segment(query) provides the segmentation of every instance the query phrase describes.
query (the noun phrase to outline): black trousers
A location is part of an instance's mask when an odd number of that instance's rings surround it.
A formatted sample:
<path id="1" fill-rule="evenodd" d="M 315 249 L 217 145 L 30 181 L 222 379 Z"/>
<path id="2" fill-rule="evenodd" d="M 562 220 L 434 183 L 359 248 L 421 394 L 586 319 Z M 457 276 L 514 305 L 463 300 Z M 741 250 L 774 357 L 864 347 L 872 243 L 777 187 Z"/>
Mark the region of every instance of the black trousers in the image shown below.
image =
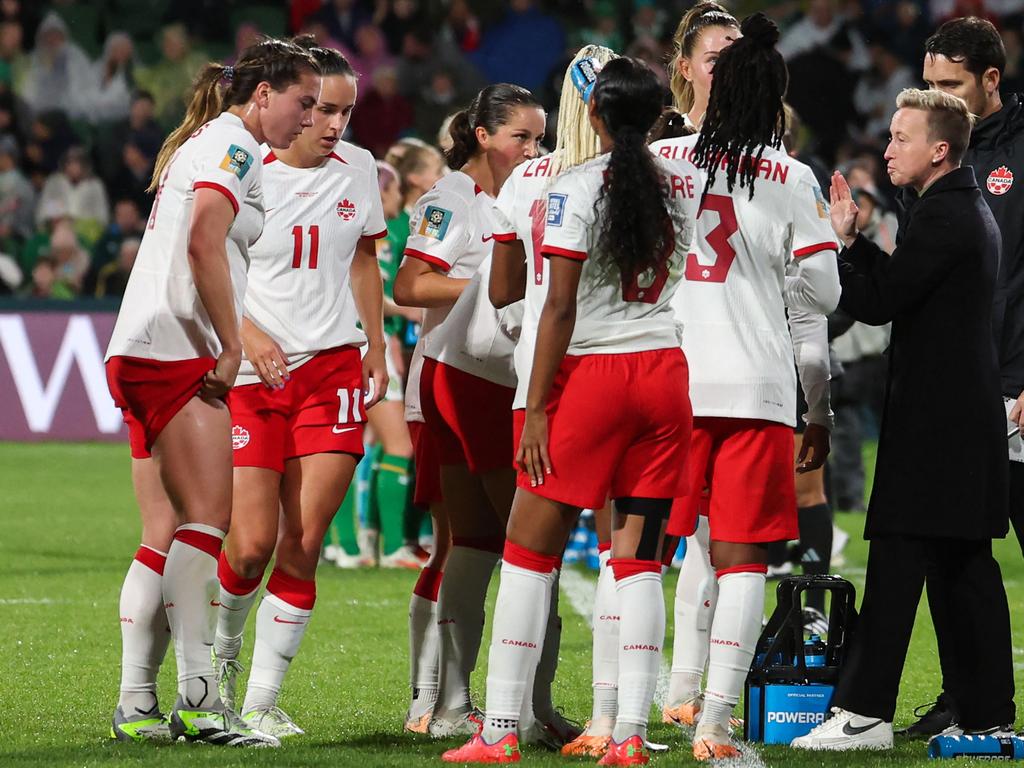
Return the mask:
<path id="1" fill-rule="evenodd" d="M 870 541 L 867 574 L 858 627 L 832 703 L 856 714 L 893 721 L 898 690 L 923 587 L 927 584 L 943 669 L 943 679 L 960 712 L 959 724 L 966 729 L 982 729 L 1015 721 L 1012 646 L 1008 605 L 999 566 L 993 557 L 990 540 L 979 541 L 892 536 L 876 538 Z"/>
<path id="2" fill-rule="evenodd" d="M 1009 509 L 1010 519 L 1023 554 L 1024 554 L 1024 463 L 1013 461 L 1009 462 Z"/>

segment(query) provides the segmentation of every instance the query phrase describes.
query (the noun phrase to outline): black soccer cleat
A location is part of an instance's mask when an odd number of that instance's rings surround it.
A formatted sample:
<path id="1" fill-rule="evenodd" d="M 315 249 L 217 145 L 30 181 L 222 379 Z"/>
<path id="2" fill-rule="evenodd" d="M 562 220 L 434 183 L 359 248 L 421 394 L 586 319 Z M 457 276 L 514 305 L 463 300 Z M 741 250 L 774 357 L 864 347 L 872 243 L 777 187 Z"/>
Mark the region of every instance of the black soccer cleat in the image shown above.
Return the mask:
<path id="1" fill-rule="evenodd" d="M 914 739 L 927 739 L 941 733 L 955 724 L 958 716 L 955 705 L 950 697 L 945 693 L 941 693 L 936 701 L 929 705 L 923 705 L 915 708 L 914 714 L 919 718 L 917 722 L 896 732 L 896 735 Z M 920 712 L 927 707 L 927 711 L 920 715 Z"/>

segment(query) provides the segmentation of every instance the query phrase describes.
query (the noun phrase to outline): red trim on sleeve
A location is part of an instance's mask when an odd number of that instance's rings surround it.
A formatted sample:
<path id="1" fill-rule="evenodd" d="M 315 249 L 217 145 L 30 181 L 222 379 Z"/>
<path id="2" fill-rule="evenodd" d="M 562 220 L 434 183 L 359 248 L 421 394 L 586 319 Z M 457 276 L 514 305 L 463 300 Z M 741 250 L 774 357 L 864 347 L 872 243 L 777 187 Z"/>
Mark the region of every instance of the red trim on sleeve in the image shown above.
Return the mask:
<path id="1" fill-rule="evenodd" d="M 233 193 L 225 187 L 215 182 L 199 181 L 193 185 L 194 191 L 203 188 L 207 188 L 215 190 L 219 192 L 227 198 L 232 206 L 236 216 L 239 211 L 239 205 Z"/>
<path id="2" fill-rule="evenodd" d="M 559 256 L 585 262 L 588 254 L 584 251 L 580 251 L 544 244 L 541 248 L 541 252 L 543 256 Z"/>
<path id="3" fill-rule="evenodd" d="M 498 242 L 510 242 L 515 241 L 520 239 L 516 233 L 512 232 L 512 233 L 493 233 L 493 239 Z"/>
<path id="4" fill-rule="evenodd" d="M 838 251 L 839 249 L 838 245 L 834 242 L 824 242 L 815 244 L 798 249 L 793 252 L 795 258 L 802 258 L 827 250 L 833 250 Z"/>
<path id="5" fill-rule="evenodd" d="M 439 258 L 418 250 L 411 248 L 406 248 L 403 255 L 414 257 L 426 262 L 431 265 L 439 267 L 446 272 L 452 269 L 450 265 Z"/>
<path id="6" fill-rule="evenodd" d="M 272 150 L 263 160 L 263 165 L 267 165 L 277 160 L 278 158 Z"/>
<path id="7" fill-rule="evenodd" d="M 344 164 L 349 164 L 343 158 L 334 152 L 331 152 L 329 156 L 328 157 L 332 159 L 338 160 Z"/>
<path id="8" fill-rule="evenodd" d="M 362 237 L 368 238 L 373 240 L 377 240 L 385 238 L 388 234 L 386 229 L 378 233 L 369 235 L 362 235 Z"/>

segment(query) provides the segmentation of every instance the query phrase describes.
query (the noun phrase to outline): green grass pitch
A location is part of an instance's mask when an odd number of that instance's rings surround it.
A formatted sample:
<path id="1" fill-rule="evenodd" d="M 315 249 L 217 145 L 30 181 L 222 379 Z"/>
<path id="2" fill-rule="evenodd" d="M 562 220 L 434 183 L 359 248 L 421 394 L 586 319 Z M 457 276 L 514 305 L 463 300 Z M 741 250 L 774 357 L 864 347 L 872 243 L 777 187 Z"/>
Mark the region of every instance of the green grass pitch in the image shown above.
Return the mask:
<path id="1" fill-rule="evenodd" d="M 283 690 L 281 704 L 309 733 L 276 751 L 227 750 L 199 745 L 136 745 L 113 743 L 108 739 L 109 719 L 117 697 L 119 666 L 118 594 L 124 572 L 138 543 L 139 527 L 130 486 L 126 446 L 0 444 L 0 524 L 0 766 L 247 766 L 438 766 L 441 751 L 456 744 L 403 736 L 401 726 L 408 695 L 406 607 L 414 573 L 321 570 L 317 613 Z M 590 706 L 590 636 L 586 624 L 562 595 L 564 629 L 556 700 L 571 718 L 586 719 Z M 904 677 L 896 721 L 907 723 L 914 706 L 928 701 L 938 690 L 937 659 L 927 612 L 922 606 Z M 761 748 L 743 764 L 793 766 L 925 765 L 925 747 L 903 743 L 892 754 L 803 755 L 784 748 Z M 1013 536 L 997 545 L 1014 618 L 1014 648 L 1024 649 L 1024 564 Z M 671 745 L 671 752 L 654 758 L 653 765 L 672 766 L 694 762 L 680 732 L 652 718 L 651 739 Z M 861 587 L 867 546 L 861 540 L 863 517 L 845 515 L 838 521 L 852 536 L 844 573 Z M 570 760 L 526 747 L 522 763 L 537 766 L 592 764 L 591 760 Z M 169 659 L 159 680 L 163 706 L 169 706 L 174 696 L 174 663 Z M 1014 650 L 1018 690 L 1024 675 L 1024 650 Z M 473 679 L 477 700 L 483 704 L 484 668 Z M 666 579 L 666 595 L 670 598 L 675 582 L 674 572 Z M 249 636 L 242 660 L 252 651 Z M 486 638 L 480 661 L 486 662 Z"/>

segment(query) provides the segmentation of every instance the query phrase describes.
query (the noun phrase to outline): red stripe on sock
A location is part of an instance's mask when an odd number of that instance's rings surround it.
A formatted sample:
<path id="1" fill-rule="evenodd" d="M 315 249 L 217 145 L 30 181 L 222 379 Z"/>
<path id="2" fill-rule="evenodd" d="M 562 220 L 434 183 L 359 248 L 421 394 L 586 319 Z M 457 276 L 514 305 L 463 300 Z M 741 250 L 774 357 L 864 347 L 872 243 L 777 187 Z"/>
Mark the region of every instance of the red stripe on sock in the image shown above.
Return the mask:
<path id="1" fill-rule="evenodd" d="M 159 553 L 154 550 L 141 545 L 135 554 L 134 559 L 152 570 L 159 575 L 163 574 L 166 560 L 166 556 Z"/>
<path id="2" fill-rule="evenodd" d="M 200 550 L 217 559 L 222 547 L 222 538 L 204 532 L 191 529 L 178 529 L 174 535 L 174 539 Z"/>
<path id="3" fill-rule="evenodd" d="M 716 570 L 716 574 L 718 578 L 733 573 L 752 573 L 767 574 L 767 566 L 763 564 L 744 564 L 740 565 Z"/>
<path id="4" fill-rule="evenodd" d="M 452 539 L 453 546 L 458 546 L 496 553 L 497 554 L 502 554 L 505 543 L 504 536 L 497 535 L 488 537 L 466 537 L 454 536 Z"/>
<path id="5" fill-rule="evenodd" d="M 413 591 L 414 594 L 422 598 L 436 603 L 443 576 L 443 572 L 439 569 L 427 566 L 423 568 L 420 573 Z"/>
<path id="6" fill-rule="evenodd" d="M 603 553 L 611 550 L 611 542 L 610 541 L 606 542 L 598 542 L 598 552 Z"/>
<path id="7" fill-rule="evenodd" d="M 314 580 L 306 580 L 293 577 L 275 568 L 272 572 L 266 587 L 268 593 L 272 594 L 290 605 L 303 610 L 312 610 L 314 606 L 316 597 L 316 586 Z"/>
<path id="8" fill-rule="evenodd" d="M 505 543 L 502 557 L 506 563 L 529 570 L 545 574 L 551 573 L 560 561 L 560 557 L 556 555 L 546 555 L 516 544 L 510 540 Z"/>
<path id="9" fill-rule="evenodd" d="M 250 578 L 243 578 L 234 571 L 227 558 L 226 551 L 221 551 L 218 562 L 218 577 L 221 587 L 229 593 L 240 596 L 249 594 L 258 587 L 262 579 L 263 574 Z"/>
<path id="10" fill-rule="evenodd" d="M 661 562 L 656 560 L 646 560 L 623 558 L 611 558 L 608 563 L 612 567 L 615 581 L 620 581 L 642 573 L 652 573 L 661 574 L 662 566 Z"/>

